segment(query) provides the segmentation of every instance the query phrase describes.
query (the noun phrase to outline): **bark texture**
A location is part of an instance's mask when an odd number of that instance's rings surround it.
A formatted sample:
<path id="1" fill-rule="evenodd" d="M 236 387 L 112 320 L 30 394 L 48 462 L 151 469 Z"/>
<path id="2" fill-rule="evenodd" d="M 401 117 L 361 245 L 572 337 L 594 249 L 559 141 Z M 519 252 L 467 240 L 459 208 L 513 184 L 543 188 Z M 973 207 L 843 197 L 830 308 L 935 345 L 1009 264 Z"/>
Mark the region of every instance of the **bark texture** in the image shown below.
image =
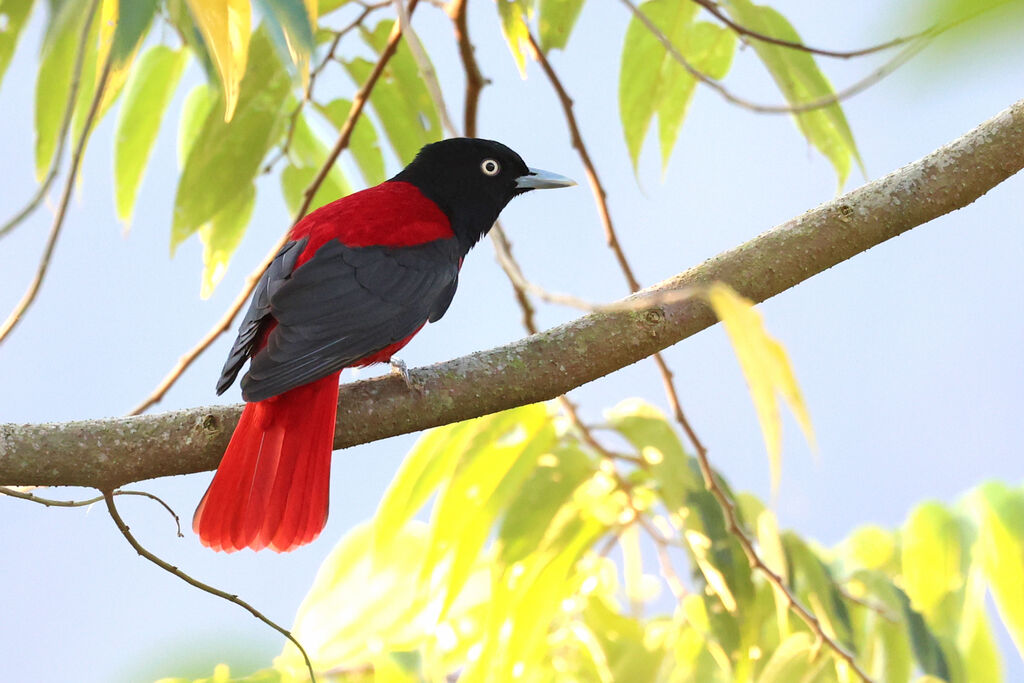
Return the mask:
<path id="1" fill-rule="evenodd" d="M 594 313 L 515 343 L 411 371 L 424 392 L 412 392 L 395 376 L 342 385 L 334 448 L 343 448 L 552 398 L 640 360 L 716 323 L 708 306 L 693 298 L 667 302 L 664 295 L 721 280 L 754 301 L 763 301 L 855 255 L 937 217 L 968 205 L 1024 167 L 1024 103 L 1023 99 L 975 129 L 920 160 L 809 211 L 741 245 L 635 295 L 628 302 L 652 296 L 650 308 Z M 240 405 L 197 408 L 159 414 L 55 424 L 0 424 L 0 485 L 79 485 L 106 489 L 149 478 L 215 469 L 240 413 Z"/>

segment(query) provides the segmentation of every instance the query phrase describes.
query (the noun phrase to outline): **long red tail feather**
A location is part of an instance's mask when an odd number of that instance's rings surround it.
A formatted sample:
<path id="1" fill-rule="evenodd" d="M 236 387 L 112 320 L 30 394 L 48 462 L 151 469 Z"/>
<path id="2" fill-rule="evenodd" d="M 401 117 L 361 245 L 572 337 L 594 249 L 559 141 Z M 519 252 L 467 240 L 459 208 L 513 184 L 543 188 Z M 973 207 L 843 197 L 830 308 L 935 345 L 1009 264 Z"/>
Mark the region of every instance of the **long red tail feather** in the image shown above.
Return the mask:
<path id="1" fill-rule="evenodd" d="M 193 527 L 203 544 L 215 550 L 233 552 L 246 547 L 257 550 L 269 547 L 278 552 L 286 552 L 315 539 L 324 527 L 328 514 L 330 465 L 337 406 L 339 372 L 261 402 L 247 404 L 213 480 L 194 514 Z"/>

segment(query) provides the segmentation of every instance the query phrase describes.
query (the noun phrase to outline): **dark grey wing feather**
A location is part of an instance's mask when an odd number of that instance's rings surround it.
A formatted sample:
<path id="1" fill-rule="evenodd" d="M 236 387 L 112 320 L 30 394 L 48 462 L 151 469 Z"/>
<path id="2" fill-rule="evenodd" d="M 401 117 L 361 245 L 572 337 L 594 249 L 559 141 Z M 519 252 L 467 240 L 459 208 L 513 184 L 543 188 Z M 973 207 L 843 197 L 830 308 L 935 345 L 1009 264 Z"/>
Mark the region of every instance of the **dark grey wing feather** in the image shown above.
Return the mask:
<path id="1" fill-rule="evenodd" d="M 250 368 L 242 381 L 243 397 L 248 401 L 263 400 L 352 365 L 415 333 L 425 322 L 440 319 L 450 303 L 457 285 L 460 256 L 456 239 L 444 239 L 410 247 L 349 247 L 334 239 L 320 247 L 314 256 L 279 284 L 269 299 L 269 313 L 278 324 L 269 335 L 267 345 L 253 356 Z"/>
<path id="2" fill-rule="evenodd" d="M 248 309 L 240 325 L 237 337 L 230 351 L 217 384 L 217 395 L 223 394 L 231 385 L 244 364 L 252 354 L 253 346 L 266 319 L 271 312 L 271 299 L 290 276 L 295 267 L 295 263 L 305 247 L 308 238 L 287 242 L 278 252 L 274 259 L 264 272 L 256 286 Z"/>

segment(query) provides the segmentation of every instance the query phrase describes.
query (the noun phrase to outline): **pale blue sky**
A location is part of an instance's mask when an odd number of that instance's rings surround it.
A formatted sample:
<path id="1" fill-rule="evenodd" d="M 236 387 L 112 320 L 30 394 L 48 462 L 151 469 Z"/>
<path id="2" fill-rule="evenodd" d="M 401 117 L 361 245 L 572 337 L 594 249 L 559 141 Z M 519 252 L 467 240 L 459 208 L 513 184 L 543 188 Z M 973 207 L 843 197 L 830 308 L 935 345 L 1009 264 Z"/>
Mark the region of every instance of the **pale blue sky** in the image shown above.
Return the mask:
<path id="1" fill-rule="evenodd" d="M 974 204 L 838 266 L 761 306 L 768 328 L 787 346 L 807 400 L 821 449 L 815 461 L 788 417 L 778 511 L 782 525 L 830 545 L 864 522 L 898 526 L 915 503 L 931 498 L 952 502 L 963 491 L 989 478 L 1020 482 L 1024 423 L 1024 276 L 1024 177 L 1014 177 Z M 260 182 L 258 211 L 224 281 L 210 301 L 199 301 L 200 248 L 194 239 L 168 259 L 169 226 L 176 175 L 173 125 L 162 134 L 143 186 L 133 231 L 125 238 L 114 216 L 110 182 L 113 113 L 102 123 L 91 143 L 68 222 L 37 303 L 0 352 L 0 421 L 58 421 L 123 414 L 147 394 L 183 351 L 208 329 L 288 222 L 275 179 Z M 801 139 L 788 117 L 748 114 L 699 89 L 664 181 L 655 145 L 646 149 L 637 186 L 619 127 L 616 99 L 618 60 L 626 22 L 621 4 L 591 2 L 585 9 L 567 52 L 551 58 L 576 102 L 584 136 L 606 184 L 621 241 L 645 284 L 668 277 L 830 198 L 836 189 L 832 168 Z M 56 510 L 0 497 L 3 668 L 6 680 L 134 682 L 145 663 L 190 652 L 209 665 L 241 651 L 263 649 L 265 665 L 282 647 L 281 638 L 234 606 L 195 591 L 134 555 L 102 509 Z M 965 132 L 1023 96 L 1024 42 L 1008 39 L 937 58 L 915 62 L 845 105 L 871 179 L 886 174 Z M 201 547 L 189 531 L 179 540 L 165 512 L 145 500 L 121 500 L 122 514 L 146 546 L 200 578 L 249 600 L 287 625 L 323 557 L 348 528 L 371 515 L 383 489 L 415 437 L 407 436 L 335 454 L 330 521 L 320 541 L 290 554 L 215 554 Z M 548 288 L 602 301 L 617 298 L 626 290 L 607 248 L 586 186 L 518 198 L 502 215 L 527 275 Z M 690 419 L 733 487 L 769 497 L 769 468 L 749 397 L 722 332 L 714 328 L 667 351 Z M 480 133 L 514 147 L 529 164 L 584 179 L 554 96 L 536 65 L 520 81 L 500 35 L 491 3 L 471 5 L 472 30 L 484 74 L 495 81 L 483 94 Z M 462 288 L 443 322 L 429 327 L 401 355 L 412 368 L 520 338 L 520 315 L 488 242 L 467 259 Z M 37 12 L 0 91 L 3 151 L 0 215 L 9 216 L 33 193 L 31 120 L 41 14 Z M 896 31 L 882 19 L 892 2 L 826 3 L 803 0 L 776 3 L 814 45 L 851 49 L 887 39 Z M 32 275 L 51 216 L 45 209 L 0 244 L 0 315 L 7 315 Z M 637 395 L 665 405 L 654 366 L 643 362 L 575 392 L 587 415 Z M 414 22 L 437 66 L 451 110 L 460 113 L 463 84 L 446 17 L 425 5 Z M 239 400 L 237 388 L 217 400 L 213 388 L 231 339 L 225 335 L 179 382 L 157 410 Z M 144 483 L 141 487 L 160 495 L 187 521 L 210 478 L 205 474 Z M 767 77 L 748 49 L 740 54 L 728 82 L 737 92 L 760 101 L 780 101 Z M 875 59 L 821 62 L 838 88 L 855 81 L 881 63 Z M 539 320 L 546 326 L 577 316 L 575 311 L 544 307 Z M 353 85 L 338 77 L 321 85 L 338 96 L 351 96 Z M 87 490 L 52 490 L 51 495 L 86 498 Z M 169 676 L 185 670 L 171 662 L 155 670 Z M 185 81 L 197 83 L 200 69 L 191 66 Z M 170 111 L 180 110 L 182 87 Z"/>

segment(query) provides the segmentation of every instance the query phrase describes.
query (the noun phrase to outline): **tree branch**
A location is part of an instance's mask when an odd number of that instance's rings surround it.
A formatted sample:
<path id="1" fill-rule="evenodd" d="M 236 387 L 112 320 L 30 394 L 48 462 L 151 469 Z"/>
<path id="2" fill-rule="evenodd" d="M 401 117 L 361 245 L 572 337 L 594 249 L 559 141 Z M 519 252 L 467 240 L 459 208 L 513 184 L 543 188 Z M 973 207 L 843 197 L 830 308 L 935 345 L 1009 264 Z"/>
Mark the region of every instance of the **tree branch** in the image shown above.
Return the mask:
<path id="1" fill-rule="evenodd" d="M 410 392 L 399 377 L 384 377 L 342 386 L 335 447 L 342 448 L 552 398 L 644 358 L 715 323 L 711 310 L 696 298 L 675 299 L 664 295 L 721 280 L 755 301 L 763 301 L 855 255 L 937 217 L 964 207 L 1024 167 L 1024 103 L 1023 99 L 974 130 L 916 162 L 816 208 L 631 298 L 651 297 L 651 309 L 595 313 L 502 347 L 412 371 L 423 393 Z M 54 424 L 0 425 L 0 485 L 83 485 L 109 490 L 130 482 L 155 477 L 214 469 L 241 410 L 238 405 L 198 408 L 156 415 Z"/>

